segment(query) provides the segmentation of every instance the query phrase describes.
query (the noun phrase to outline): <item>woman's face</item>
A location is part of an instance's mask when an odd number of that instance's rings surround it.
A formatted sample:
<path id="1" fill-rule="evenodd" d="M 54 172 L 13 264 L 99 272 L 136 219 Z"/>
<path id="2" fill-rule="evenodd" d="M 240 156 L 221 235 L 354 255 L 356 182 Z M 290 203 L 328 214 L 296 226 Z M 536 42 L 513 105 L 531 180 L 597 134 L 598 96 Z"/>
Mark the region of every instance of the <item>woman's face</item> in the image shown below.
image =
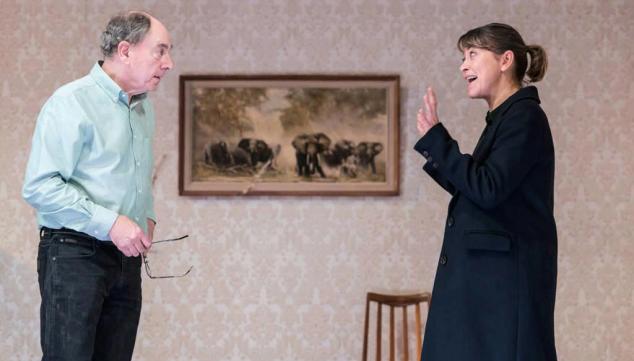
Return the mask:
<path id="1" fill-rule="evenodd" d="M 460 68 L 463 77 L 467 82 L 467 93 L 470 98 L 481 98 L 486 100 L 490 103 L 491 100 L 495 98 L 499 87 L 503 69 L 500 57 L 491 51 L 480 48 L 473 47 L 464 49 L 464 58 Z"/>

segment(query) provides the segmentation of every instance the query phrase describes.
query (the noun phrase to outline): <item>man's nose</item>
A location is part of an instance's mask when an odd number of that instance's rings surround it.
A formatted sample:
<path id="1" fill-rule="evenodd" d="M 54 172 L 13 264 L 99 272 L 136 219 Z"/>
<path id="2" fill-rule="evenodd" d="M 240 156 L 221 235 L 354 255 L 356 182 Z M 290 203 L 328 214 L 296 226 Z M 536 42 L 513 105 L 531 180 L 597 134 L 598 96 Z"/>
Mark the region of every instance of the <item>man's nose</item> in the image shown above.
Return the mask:
<path id="1" fill-rule="evenodd" d="M 174 65 L 174 63 L 171 57 L 171 55 L 169 52 L 165 54 L 163 61 L 163 68 L 165 68 L 168 70 L 172 69 Z"/>

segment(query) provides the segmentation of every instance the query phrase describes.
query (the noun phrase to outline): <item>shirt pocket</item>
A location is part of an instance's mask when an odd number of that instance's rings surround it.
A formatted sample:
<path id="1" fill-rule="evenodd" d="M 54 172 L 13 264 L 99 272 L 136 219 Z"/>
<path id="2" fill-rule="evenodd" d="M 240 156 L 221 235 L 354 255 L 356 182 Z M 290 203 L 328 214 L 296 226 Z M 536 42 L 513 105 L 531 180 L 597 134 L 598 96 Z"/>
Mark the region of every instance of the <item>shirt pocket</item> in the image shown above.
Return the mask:
<path id="1" fill-rule="evenodd" d="M 465 238 L 466 248 L 470 251 L 485 251 L 508 252 L 511 250 L 512 240 L 510 234 L 499 231 L 483 231 L 476 230 L 472 231 L 465 231 Z"/>

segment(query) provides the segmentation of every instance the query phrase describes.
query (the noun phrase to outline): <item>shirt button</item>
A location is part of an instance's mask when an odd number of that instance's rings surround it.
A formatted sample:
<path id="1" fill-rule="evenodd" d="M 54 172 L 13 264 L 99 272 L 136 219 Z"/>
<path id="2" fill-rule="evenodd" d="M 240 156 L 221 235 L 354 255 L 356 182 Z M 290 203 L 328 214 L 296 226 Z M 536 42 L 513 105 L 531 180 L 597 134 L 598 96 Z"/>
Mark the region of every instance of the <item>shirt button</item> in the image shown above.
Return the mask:
<path id="1" fill-rule="evenodd" d="M 441 254 L 440 261 L 439 259 L 440 264 L 444 266 L 445 265 L 447 264 L 448 259 L 446 255 L 444 253 L 442 256 Z"/>
<path id="2" fill-rule="evenodd" d="M 138 165 L 136 166 L 140 166 L 140 162 L 135 163 Z"/>
<path id="3" fill-rule="evenodd" d="M 450 227 L 452 227 L 454 224 L 454 218 L 450 216 L 447 221 L 447 225 Z"/>
<path id="4" fill-rule="evenodd" d="M 140 189 L 139 188 L 138 193 L 142 193 L 142 190 Z"/>

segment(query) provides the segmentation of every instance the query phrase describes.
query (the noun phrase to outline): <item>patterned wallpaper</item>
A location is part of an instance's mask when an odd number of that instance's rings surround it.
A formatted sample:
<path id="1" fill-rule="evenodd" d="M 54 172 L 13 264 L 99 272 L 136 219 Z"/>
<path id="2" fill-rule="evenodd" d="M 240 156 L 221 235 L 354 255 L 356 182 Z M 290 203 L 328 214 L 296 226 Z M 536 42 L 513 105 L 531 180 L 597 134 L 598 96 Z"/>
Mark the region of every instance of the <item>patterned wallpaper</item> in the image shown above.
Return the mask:
<path id="1" fill-rule="evenodd" d="M 556 212 L 560 240 L 556 332 L 560 360 L 591 361 L 628 360 L 634 352 L 634 253 L 632 248 L 634 209 L 634 121 L 634 44 L 634 2 L 627 0 L 499 0 L 420 1 L 416 0 L 235 1 L 4 0 L 0 1 L 0 115 L 0 200 L 0 230 L 0 355 L 3 360 L 35 360 L 39 358 L 38 294 L 35 262 L 37 241 L 33 211 L 21 200 L 20 189 L 35 119 L 44 100 L 60 85 L 86 74 L 98 56 L 98 36 L 110 15 L 124 9 L 140 8 L 149 10 L 166 24 L 173 36 L 176 67 L 153 96 L 157 115 L 156 159 L 165 156 L 155 188 L 158 218 L 157 239 L 189 233 L 186 243 L 156 249 L 152 256 L 153 270 L 169 272 L 194 265 L 193 273 L 185 279 L 156 281 L 144 278 L 144 305 L 134 360 L 358 360 L 361 356 L 365 292 L 376 289 L 431 290 L 449 197 L 421 171 L 422 160 L 411 149 L 417 139 L 414 117 L 424 88 L 431 84 L 438 90 L 440 117 L 465 152 L 471 151 L 484 124 L 485 103 L 467 99 L 464 83 L 458 71 L 461 55 L 455 49 L 455 40 L 466 30 L 495 20 L 514 24 L 529 43 L 541 43 L 550 54 L 550 70 L 538 87 L 553 130 L 557 155 Z M 178 75 L 184 73 L 395 73 L 401 74 L 401 196 L 384 198 L 276 198 L 179 197 L 177 191 Z"/>

